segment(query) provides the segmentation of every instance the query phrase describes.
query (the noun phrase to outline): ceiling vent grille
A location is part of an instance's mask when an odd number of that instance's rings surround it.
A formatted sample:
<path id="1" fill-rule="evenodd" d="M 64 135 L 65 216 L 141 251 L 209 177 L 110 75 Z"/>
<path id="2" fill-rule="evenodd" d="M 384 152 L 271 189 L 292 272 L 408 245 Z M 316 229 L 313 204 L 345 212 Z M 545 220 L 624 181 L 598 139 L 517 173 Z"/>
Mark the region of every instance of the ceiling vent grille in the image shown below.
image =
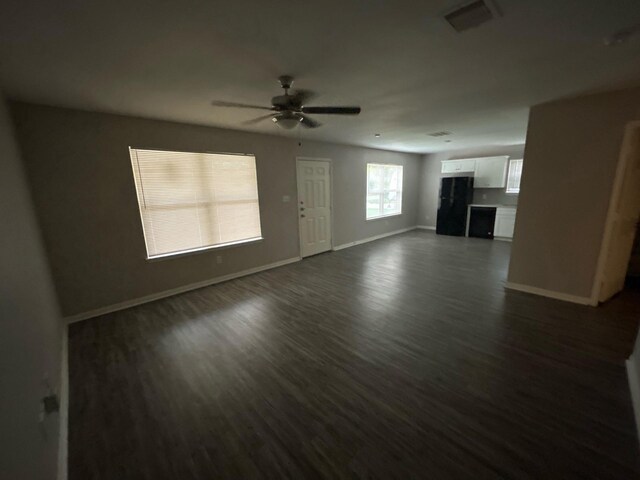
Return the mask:
<path id="1" fill-rule="evenodd" d="M 430 133 L 427 135 L 434 137 L 441 137 L 451 135 L 451 132 L 445 131 L 441 131 L 437 132 Z"/>
<path id="2" fill-rule="evenodd" d="M 459 33 L 463 32 L 487 22 L 498 16 L 498 10 L 486 0 L 478 0 L 467 4 L 449 13 L 444 16 L 445 20 Z"/>

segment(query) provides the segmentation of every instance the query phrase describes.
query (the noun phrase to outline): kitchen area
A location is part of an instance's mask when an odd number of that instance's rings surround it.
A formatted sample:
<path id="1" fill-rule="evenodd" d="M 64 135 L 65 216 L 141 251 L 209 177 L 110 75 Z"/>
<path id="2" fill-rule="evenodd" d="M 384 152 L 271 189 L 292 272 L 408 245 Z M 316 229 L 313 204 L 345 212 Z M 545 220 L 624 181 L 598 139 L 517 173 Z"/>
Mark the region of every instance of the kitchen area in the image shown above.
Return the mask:
<path id="1" fill-rule="evenodd" d="M 517 205 L 523 162 L 521 158 L 514 158 L 508 155 L 499 155 L 470 158 L 440 160 L 440 180 L 436 228 L 436 233 L 441 235 L 462 236 L 509 241 L 513 238 L 517 209 Z"/>

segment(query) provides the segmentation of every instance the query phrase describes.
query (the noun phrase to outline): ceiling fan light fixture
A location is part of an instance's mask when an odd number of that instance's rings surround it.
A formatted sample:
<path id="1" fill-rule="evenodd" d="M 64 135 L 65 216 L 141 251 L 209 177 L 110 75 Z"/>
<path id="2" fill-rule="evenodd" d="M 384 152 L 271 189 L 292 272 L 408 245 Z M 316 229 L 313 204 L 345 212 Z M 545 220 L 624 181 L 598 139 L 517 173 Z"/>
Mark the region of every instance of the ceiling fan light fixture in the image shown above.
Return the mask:
<path id="1" fill-rule="evenodd" d="M 272 118 L 272 121 L 282 128 L 289 130 L 294 128 L 302 121 L 302 117 L 296 115 L 288 112 L 286 112 L 281 114 L 277 115 Z"/>

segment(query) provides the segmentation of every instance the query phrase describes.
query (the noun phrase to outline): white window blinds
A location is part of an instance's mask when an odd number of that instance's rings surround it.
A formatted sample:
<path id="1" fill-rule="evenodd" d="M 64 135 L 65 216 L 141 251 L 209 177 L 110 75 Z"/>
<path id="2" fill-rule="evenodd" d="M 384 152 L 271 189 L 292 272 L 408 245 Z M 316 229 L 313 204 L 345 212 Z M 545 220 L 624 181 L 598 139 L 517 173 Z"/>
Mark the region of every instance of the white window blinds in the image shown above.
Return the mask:
<path id="1" fill-rule="evenodd" d="M 148 258 L 158 257 L 261 239 L 261 232 L 255 158 L 249 155 L 216 154 L 134 149 L 130 147 L 130 152 Z"/>
<path id="2" fill-rule="evenodd" d="M 523 159 L 512 159 L 509 163 L 509 169 L 508 176 L 506 193 L 519 193 L 523 164 Z"/>

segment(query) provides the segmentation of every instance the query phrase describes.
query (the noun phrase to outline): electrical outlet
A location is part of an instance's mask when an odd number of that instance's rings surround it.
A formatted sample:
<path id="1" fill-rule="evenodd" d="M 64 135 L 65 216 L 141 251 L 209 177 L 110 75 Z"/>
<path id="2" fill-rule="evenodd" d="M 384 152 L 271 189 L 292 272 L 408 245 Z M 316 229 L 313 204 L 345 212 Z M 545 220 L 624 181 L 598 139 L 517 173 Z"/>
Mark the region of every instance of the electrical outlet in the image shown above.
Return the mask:
<path id="1" fill-rule="evenodd" d="M 221 255 L 217 255 L 219 256 L 216 256 L 216 263 L 218 264 L 222 264 L 223 262 L 223 257 Z"/>
<path id="2" fill-rule="evenodd" d="M 290 196 L 286 195 L 285 194 L 282 198 L 282 202 L 285 203 L 289 203 L 290 201 Z"/>

